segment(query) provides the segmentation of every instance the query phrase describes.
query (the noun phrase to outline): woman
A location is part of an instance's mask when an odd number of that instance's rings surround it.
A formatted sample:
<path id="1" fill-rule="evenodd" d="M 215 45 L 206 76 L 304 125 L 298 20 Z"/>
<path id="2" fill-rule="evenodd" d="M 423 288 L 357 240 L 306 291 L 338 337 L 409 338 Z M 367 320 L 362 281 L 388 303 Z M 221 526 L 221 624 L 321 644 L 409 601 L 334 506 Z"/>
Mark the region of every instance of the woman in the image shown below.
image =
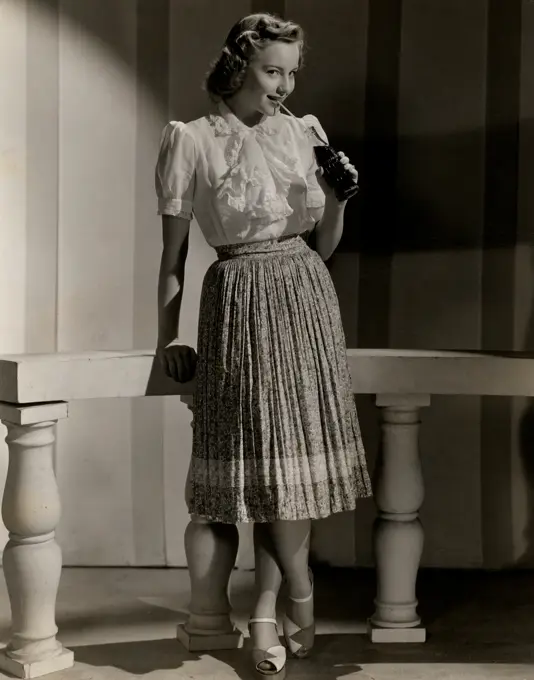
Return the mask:
<path id="1" fill-rule="evenodd" d="M 190 513 L 216 523 L 254 522 L 256 563 L 257 601 L 250 625 L 256 674 L 283 677 L 287 650 L 278 641 L 275 616 L 276 599 L 283 575 L 289 594 L 283 625 L 286 645 L 294 656 L 307 656 L 313 644 L 313 583 L 308 567 L 310 520 L 355 508 L 356 498 L 372 494 L 347 364 L 345 344 L 337 298 L 324 261 L 332 255 L 342 235 L 345 201 L 339 202 L 318 171 L 307 126 L 313 125 L 322 137 L 327 137 L 315 117 L 294 118 L 282 113 L 279 106 L 295 88 L 295 76 L 302 64 L 303 32 L 298 25 L 267 14 L 254 14 L 239 21 L 230 31 L 221 54 L 208 75 L 206 85 L 215 106 L 210 114 L 187 124 L 171 122 L 164 129 L 156 173 L 159 213 L 163 215 L 163 252 L 159 283 L 159 325 L 158 354 L 168 374 L 181 382 L 191 378 L 196 368 L 197 386 L 188 505 Z M 193 213 L 208 243 L 214 247 L 219 259 L 207 271 L 201 295 L 198 336 L 198 362 L 193 349 L 176 343 L 189 227 Z M 314 230 L 315 253 L 302 237 Z M 358 174 L 344 154 L 339 155 L 356 180 Z"/>

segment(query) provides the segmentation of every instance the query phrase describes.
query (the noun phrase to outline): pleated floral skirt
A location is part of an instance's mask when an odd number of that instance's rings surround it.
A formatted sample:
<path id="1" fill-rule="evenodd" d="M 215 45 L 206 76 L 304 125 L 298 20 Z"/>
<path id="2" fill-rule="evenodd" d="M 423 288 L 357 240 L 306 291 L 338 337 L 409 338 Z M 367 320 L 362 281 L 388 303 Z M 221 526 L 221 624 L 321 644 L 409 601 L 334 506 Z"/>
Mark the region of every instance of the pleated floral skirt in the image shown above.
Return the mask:
<path id="1" fill-rule="evenodd" d="M 346 347 L 337 297 L 329 272 L 318 254 L 310 249 L 300 235 L 277 240 L 217 247 L 218 260 L 210 267 L 204 279 L 199 314 L 197 381 L 193 425 L 193 451 L 188 479 L 187 500 L 190 514 L 207 520 L 227 523 L 326 518 L 330 514 L 354 509 L 358 498 L 372 495 L 346 356 Z"/>

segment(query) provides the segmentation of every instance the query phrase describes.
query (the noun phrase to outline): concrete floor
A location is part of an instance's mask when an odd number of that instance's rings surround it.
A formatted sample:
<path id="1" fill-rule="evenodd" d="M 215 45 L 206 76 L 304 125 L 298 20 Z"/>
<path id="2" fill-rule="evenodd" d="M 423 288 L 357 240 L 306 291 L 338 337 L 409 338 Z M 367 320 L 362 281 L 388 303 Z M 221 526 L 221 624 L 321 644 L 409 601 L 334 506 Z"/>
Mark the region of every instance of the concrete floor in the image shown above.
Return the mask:
<path id="1" fill-rule="evenodd" d="M 306 661 L 288 661 L 288 680 L 484 680 L 491 678 L 502 680 L 534 680 L 534 573 L 520 572 L 495 573 L 422 571 L 419 581 L 420 610 L 429 631 L 426 644 L 398 645 L 379 645 L 370 643 L 365 634 L 365 619 L 371 610 L 374 591 L 374 574 L 368 570 L 317 569 L 315 573 L 317 626 L 318 631 L 314 655 Z M 174 638 L 176 623 L 184 620 L 188 597 L 188 576 L 186 570 L 132 569 L 65 569 L 59 593 L 57 621 L 63 643 L 75 651 L 76 663 L 72 669 L 47 676 L 51 680 L 126 680 L 135 676 L 150 676 L 151 680 L 194 679 L 209 680 L 246 679 L 250 676 L 247 649 L 228 652 L 188 654 Z M 244 627 L 251 603 L 252 572 L 234 572 L 232 589 L 237 625 Z M 3 579 L 0 583 L 0 635 L 5 641 L 9 625 L 9 607 Z"/>

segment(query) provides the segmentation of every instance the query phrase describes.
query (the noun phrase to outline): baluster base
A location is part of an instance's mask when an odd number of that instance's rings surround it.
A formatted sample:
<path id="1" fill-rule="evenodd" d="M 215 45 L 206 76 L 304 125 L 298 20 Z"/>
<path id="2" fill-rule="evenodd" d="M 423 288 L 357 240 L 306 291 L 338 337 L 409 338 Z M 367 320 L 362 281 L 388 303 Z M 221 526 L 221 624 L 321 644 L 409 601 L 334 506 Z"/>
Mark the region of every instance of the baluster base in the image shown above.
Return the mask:
<path id="1" fill-rule="evenodd" d="M 206 631 L 206 633 L 193 633 L 187 631 L 187 624 L 179 624 L 177 628 L 177 637 L 181 644 L 190 652 L 215 651 L 239 649 L 243 647 L 244 637 L 241 631 L 236 628 L 227 632 Z"/>
<path id="2" fill-rule="evenodd" d="M 0 654 L 0 670 L 8 673 L 18 678 L 27 679 L 40 677 L 47 674 L 71 668 L 74 664 L 74 653 L 63 647 L 60 653 L 46 659 L 29 661 L 17 660 L 11 658 L 4 649 Z"/>
<path id="3" fill-rule="evenodd" d="M 404 627 L 397 627 L 393 628 L 389 627 L 383 627 L 373 623 L 371 619 L 367 620 L 367 634 L 372 643 L 422 643 L 426 642 L 426 628 L 421 626 L 416 626 L 408 628 Z"/>

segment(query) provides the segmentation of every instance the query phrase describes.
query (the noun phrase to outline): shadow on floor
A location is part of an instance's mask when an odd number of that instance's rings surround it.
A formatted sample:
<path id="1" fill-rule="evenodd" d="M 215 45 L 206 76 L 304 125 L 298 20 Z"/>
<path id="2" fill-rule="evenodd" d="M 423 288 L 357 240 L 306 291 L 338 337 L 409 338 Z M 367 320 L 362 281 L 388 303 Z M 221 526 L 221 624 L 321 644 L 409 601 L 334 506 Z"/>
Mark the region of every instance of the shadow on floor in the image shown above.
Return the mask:
<path id="1" fill-rule="evenodd" d="M 175 670 L 181 667 L 187 661 L 198 661 L 202 655 L 187 652 L 176 639 L 158 640 L 108 644 L 78 647 L 73 649 L 77 663 L 81 663 L 96 667 L 113 667 L 135 675 L 140 675 L 163 670 Z"/>
<path id="2" fill-rule="evenodd" d="M 57 618 L 57 624 L 60 631 L 66 631 L 73 633 L 81 631 L 85 632 L 93 630 L 128 628 L 132 629 L 162 624 L 174 625 L 187 619 L 185 609 L 181 612 L 172 607 L 156 606 L 140 601 L 133 603 L 118 603 L 114 600 L 107 607 L 98 602 L 98 608 L 92 611 L 59 612 Z"/>
<path id="3" fill-rule="evenodd" d="M 360 628 L 372 608 L 375 578 L 371 570 L 336 570 L 316 568 L 316 610 L 319 630 L 312 658 L 303 661 L 289 660 L 287 665 L 288 677 L 333 680 L 348 677 L 365 680 L 373 676 L 366 673 L 365 666 L 375 664 L 397 665 L 409 664 L 419 678 L 425 675 L 424 664 L 495 664 L 534 665 L 534 574 L 530 572 L 493 572 L 421 570 L 418 586 L 418 595 L 421 602 L 420 612 L 427 628 L 428 638 L 426 644 L 373 644 L 366 635 L 350 632 L 350 627 L 359 622 Z M 210 668 L 215 678 L 236 677 L 247 680 L 251 677 L 249 640 L 241 650 L 189 654 L 175 639 L 87 646 L 75 648 L 76 661 L 95 667 L 108 667 L 136 675 L 180 669 L 188 677 L 195 677 L 198 670 L 204 678 Z M 235 603 L 245 610 L 251 599 L 251 593 L 246 588 L 235 592 Z"/>
<path id="4" fill-rule="evenodd" d="M 531 649 L 531 637 L 502 642 L 459 639 L 457 635 L 448 635 L 446 639 L 434 635 L 426 644 L 400 645 L 388 644 L 374 645 L 364 635 L 322 634 L 317 636 L 313 656 L 306 660 L 288 660 L 287 667 L 288 677 L 327 680 L 337 680 L 350 676 L 358 680 L 367 680 L 373 678 L 362 667 L 373 664 L 402 665 L 409 664 L 420 678 L 415 668 L 420 665 L 424 676 L 423 666 L 434 664 L 503 664 L 522 665 L 534 663 L 534 653 Z M 93 667 L 109 667 L 136 675 L 143 675 L 160 671 L 174 671 L 181 669 L 189 673 L 188 677 L 232 678 L 236 676 L 242 680 L 251 680 L 250 656 L 248 643 L 242 650 L 189 654 L 176 640 L 160 640 L 147 642 L 126 643 L 74 648 L 76 661 Z"/>
<path id="5" fill-rule="evenodd" d="M 159 640 L 143 642 L 102 645 L 74 648 L 76 662 L 90 666 L 112 668 L 136 675 L 143 675 L 160 671 L 175 671 L 179 669 L 190 672 L 192 677 L 198 677 L 225 678 L 225 670 L 234 672 L 229 677 L 236 677 L 246 680 L 252 679 L 249 641 L 247 640 L 243 649 L 239 650 L 199 653 L 189 653 L 175 640 Z M 319 677 L 323 680 L 336 680 L 343 677 L 345 668 L 348 675 L 362 671 L 361 666 L 354 660 L 359 656 L 357 650 L 362 646 L 354 636 L 334 635 L 336 636 L 318 636 L 316 651 L 312 657 L 306 660 L 289 659 L 287 663 L 288 676 L 292 678 L 310 678 Z M 364 680 L 366 676 L 359 676 Z"/>

